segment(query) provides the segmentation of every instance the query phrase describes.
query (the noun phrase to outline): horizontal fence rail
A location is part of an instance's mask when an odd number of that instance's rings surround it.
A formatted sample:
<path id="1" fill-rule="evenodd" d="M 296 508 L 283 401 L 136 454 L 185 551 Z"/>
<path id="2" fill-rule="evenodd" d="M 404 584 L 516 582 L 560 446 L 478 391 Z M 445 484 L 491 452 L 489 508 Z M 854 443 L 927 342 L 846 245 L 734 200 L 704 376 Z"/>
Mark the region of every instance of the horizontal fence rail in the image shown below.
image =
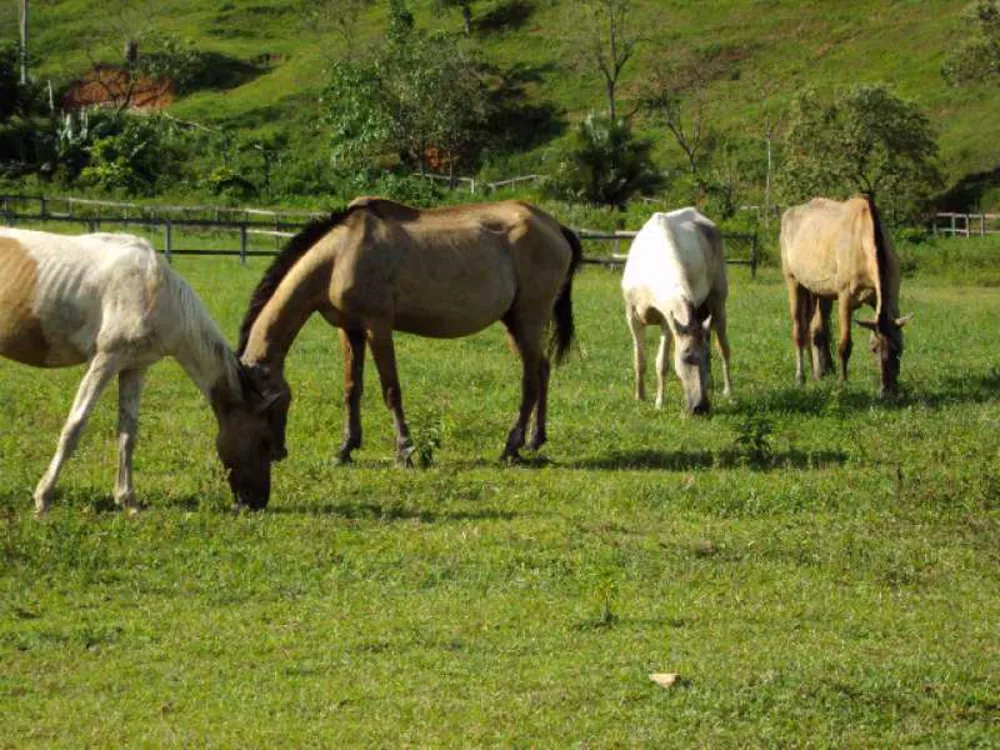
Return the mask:
<path id="1" fill-rule="evenodd" d="M 261 209 L 206 206 L 157 206 L 73 198 L 55 198 L 39 196 L 0 196 L 0 219 L 10 227 L 20 222 L 43 223 L 71 223 L 84 225 L 90 233 L 99 231 L 108 226 L 126 228 L 133 226 L 162 234 L 162 250 L 168 260 L 173 256 L 235 256 L 245 263 L 249 257 L 274 256 L 280 251 L 281 241 L 295 235 L 309 220 L 326 216 L 322 211 L 276 211 Z M 577 229 L 580 240 L 587 242 L 614 242 L 611 253 L 601 256 L 584 256 L 583 263 L 614 267 L 625 263 L 627 256 L 627 245 L 623 253 L 622 241 L 632 241 L 638 232 L 630 230 L 608 231 Z M 180 248 L 175 247 L 175 229 L 239 234 L 239 249 Z M 729 264 L 750 266 L 751 276 L 755 278 L 758 265 L 758 237 L 756 233 L 723 233 L 727 246 L 739 245 L 747 248 L 747 252 L 736 258 L 726 258 Z M 271 250 L 250 249 L 251 237 L 266 237 L 275 239 L 275 248 Z"/>
<path id="2" fill-rule="evenodd" d="M 956 237 L 961 237 L 983 236 L 1000 234 L 1000 214 L 943 212 L 936 214 L 932 226 L 934 235 L 946 235 Z"/>

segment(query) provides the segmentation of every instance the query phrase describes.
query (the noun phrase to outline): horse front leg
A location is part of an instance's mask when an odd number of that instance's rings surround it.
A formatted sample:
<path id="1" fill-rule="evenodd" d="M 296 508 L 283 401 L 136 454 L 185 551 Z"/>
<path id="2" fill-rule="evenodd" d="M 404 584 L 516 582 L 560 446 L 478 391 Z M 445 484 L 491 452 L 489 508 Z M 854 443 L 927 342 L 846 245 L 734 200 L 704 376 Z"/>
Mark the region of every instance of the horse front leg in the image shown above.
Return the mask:
<path id="1" fill-rule="evenodd" d="M 655 409 L 662 409 L 664 404 L 665 394 L 665 385 L 670 365 L 670 353 L 672 342 L 672 334 L 666 321 L 662 323 L 660 340 L 656 357 L 657 393 L 655 403 Z"/>
<path id="2" fill-rule="evenodd" d="M 539 392 L 535 415 L 535 421 L 532 436 L 528 446 L 529 450 L 538 451 L 547 439 L 546 427 L 547 423 L 547 405 L 551 367 L 549 358 L 542 356 L 539 363 Z"/>
<path id="3" fill-rule="evenodd" d="M 38 516 L 44 515 L 50 507 L 55 485 L 65 461 L 69 459 L 77 445 L 88 418 L 98 400 L 117 370 L 110 358 L 99 353 L 92 361 L 78 389 L 66 423 L 62 430 L 56 452 L 51 460 L 47 470 L 37 485 L 33 495 Z"/>
<path id="4" fill-rule="evenodd" d="M 393 416 L 394 422 L 397 463 L 404 466 L 412 466 L 412 458 L 415 448 L 410 438 L 409 430 L 405 420 L 402 403 L 402 398 L 392 336 L 392 329 L 388 325 L 375 328 L 369 328 L 367 334 L 373 357 L 380 377 L 383 399 Z"/>
<path id="5" fill-rule="evenodd" d="M 114 496 L 116 504 L 124 508 L 130 516 L 141 510 L 142 506 L 136 502 L 132 474 L 133 456 L 138 437 L 141 391 L 145 375 L 145 368 L 124 370 L 119 373 L 119 400 L 117 433 L 118 439 L 118 460 Z"/>
<path id="6" fill-rule="evenodd" d="M 365 344 L 365 334 L 361 331 L 340 329 L 339 334 L 343 351 L 345 420 L 344 424 L 343 441 L 339 449 L 338 458 L 340 463 L 347 464 L 351 462 L 351 452 L 362 446 L 362 430 L 360 413 L 363 383 Z"/>
<path id="7" fill-rule="evenodd" d="M 635 400 L 644 400 L 645 396 L 645 348 L 644 335 L 645 325 L 633 307 L 627 304 L 626 309 L 626 317 L 633 343 L 634 389 Z"/>

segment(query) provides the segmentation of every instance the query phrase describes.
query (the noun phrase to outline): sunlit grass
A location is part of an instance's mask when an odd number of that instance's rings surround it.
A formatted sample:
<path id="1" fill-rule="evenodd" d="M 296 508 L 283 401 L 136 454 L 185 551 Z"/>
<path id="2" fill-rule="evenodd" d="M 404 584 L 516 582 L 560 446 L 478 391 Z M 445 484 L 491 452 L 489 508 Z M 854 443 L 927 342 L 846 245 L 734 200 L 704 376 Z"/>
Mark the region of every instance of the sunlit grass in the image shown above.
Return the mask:
<path id="1" fill-rule="evenodd" d="M 64 475 L 50 518 L 34 521 L 30 493 L 49 458 L 81 371 L 37 371 L 0 361 L 0 735 L 8 745 L 431 745 L 868 746 L 993 744 L 997 735 L 1000 500 L 1000 367 L 994 335 L 1000 328 L 1000 302 L 992 288 L 946 285 L 919 275 L 904 280 L 901 309 L 916 316 L 906 331 L 902 398 L 890 405 L 875 400 L 874 370 L 859 336 L 849 385 L 826 382 L 795 388 L 783 284 L 772 269 L 750 283 L 746 269 L 731 268 L 730 318 L 735 399 L 716 398 L 711 419 L 682 419 L 675 379 L 662 412 L 630 398 L 630 346 L 614 271 L 590 268 L 579 277 L 574 295 L 580 345 L 569 363 L 554 374 L 549 444 L 531 467 L 504 468 L 496 462 L 515 412 L 519 374 L 498 327 L 458 342 L 396 337 L 405 402 L 415 427 L 440 438 L 431 468 L 415 472 L 393 469 L 391 420 L 379 400 L 374 366 L 366 369 L 365 444 L 350 469 L 332 464 L 342 425 L 340 355 L 334 331 L 317 319 L 307 324 L 287 363 L 295 398 L 289 424 L 289 459 L 277 466 L 271 507 L 263 514 L 233 518 L 213 447 L 214 425 L 208 405 L 174 363 L 152 368 L 143 402 L 135 485 L 150 511 L 131 521 L 112 508 L 115 396 L 106 394 Z M 231 339 L 265 260 L 181 259 L 176 262 Z M 646 676 L 663 670 L 682 674 L 680 686 L 664 691 Z M 761 456 L 746 450 L 748 433 L 767 443 Z"/>

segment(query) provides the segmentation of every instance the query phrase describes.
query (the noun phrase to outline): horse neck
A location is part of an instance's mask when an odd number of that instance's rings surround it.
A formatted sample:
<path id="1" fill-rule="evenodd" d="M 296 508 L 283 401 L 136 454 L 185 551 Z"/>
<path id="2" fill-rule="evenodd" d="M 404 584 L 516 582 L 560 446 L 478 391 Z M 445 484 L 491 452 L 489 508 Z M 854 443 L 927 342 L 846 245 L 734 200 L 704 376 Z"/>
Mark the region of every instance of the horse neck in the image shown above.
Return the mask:
<path id="1" fill-rule="evenodd" d="M 262 308 L 250 330 L 245 348 L 240 357 L 245 364 L 266 364 L 280 371 L 288 352 L 302 328 L 313 313 L 317 311 L 329 286 L 330 266 L 315 260 L 307 255 L 295 265 Z"/>
<path id="2" fill-rule="evenodd" d="M 218 407 L 221 401 L 242 401 L 238 359 L 212 319 L 190 287 L 178 277 L 174 276 L 176 313 L 173 317 L 176 322 L 173 356 L 214 407 Z"/>

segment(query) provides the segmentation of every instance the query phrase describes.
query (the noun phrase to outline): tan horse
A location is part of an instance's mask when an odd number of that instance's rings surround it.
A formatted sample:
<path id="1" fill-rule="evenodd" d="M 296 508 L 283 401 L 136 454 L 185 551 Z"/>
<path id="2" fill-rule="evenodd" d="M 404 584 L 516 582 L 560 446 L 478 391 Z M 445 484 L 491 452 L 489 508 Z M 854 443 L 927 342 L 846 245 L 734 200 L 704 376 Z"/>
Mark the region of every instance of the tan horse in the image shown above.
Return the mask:
<path id="1" fill-rule="evenodd" d="M 284 359 L 302 326 L 314 312 L 339 329 L 344 356 L 346 422 L 339 458 L 346 463 L 362 441 L 360 410 L 365 343 L 369 346 L 379 373 L 384 401 L 394 416 L 397 458 L 405 463 L 413 450 L 404 416 L 392 335 L 394 330 L 435 338 L 455 338 L 473 334 L 500 320 L 506 325 L 511 343 L 522 359 L 522 395 L 519 415 L 508 436 L 503 456 L 516 461 L 532 411 L 535 421 L 530 448 L 539 448 L 546 438 L 547 394 L 551 356 L 561 360 L 573 337 L 571 283 L 582 254 L 577 236 L 539 209 L 517 201 L 420 210 L 388 200 L 367 197 L 355 200 L 345 211 L 307 227 L 290 241 L 257 286 L 241 329 L 239 352 L 243 362 L 266 384 L 265 392 L 281 394 L 271 412 L 278 459 L 284 455 L 284 428 L 291 395 L 283 374 Z M 551 328 L 551 338 L 547 346 L 543 338 Z"/>
<path id="2" fill-rule="evenodd" d="M 174 356 L 210 402 L 220 425 L 219 455 L 230 474 L 231 487 L 242 486 L 248 448 L 268 439 L 267 402 L 252 385 L 250 378 L 189 285 L 168 267 L 145 239 L 121 234 L 61 235 L 0 227 L 0 356 L 35 367 L 49 368 L 88 364 L 51 462 L 34 493 L 37 515 L 48 510 L 59 474 L 78 443 L 89 416 L 103 391 L 118 376 L 118 463 L 114 499 L 128 511 L 138 510 L 132 479 L 132 457 L 137 438 L 140 395 L 146 369 L 165 356 Z M 255 506 L 261 504 L 260 496 L 237 495 L 237 501 Z"/>
<path id="3" fill-rule="evenodd" d="M 899 264 L 889 239 L 882 227 L 874 201 L 868 196 L 853 198 L 843 203 L 821 198 L 790 208 L 783 214 L 781 229 L 782 268 L 788 289 L 796 356 L 796 379 L 800 384 L 804 378 L 803 353 L 810 342 L 812 347 L 812 368 L 814 377 L 819 378 L 833 368 L 829 347 L 829 321 L 833 299 L 838 301 L 840 336 L 838 348 L 841 380 L 847 380 L 847 367 L 852 348 L 850 321 L 853 311 L 865 303 L 875 309 L 875 321 L 855 321 L 872 332 L 871 350 L 878 360 L 881 396 L 896 390 L 903 346 L 902 329 L 910 317 L 900 317 L 898 309 L 900 278 Z"/>

